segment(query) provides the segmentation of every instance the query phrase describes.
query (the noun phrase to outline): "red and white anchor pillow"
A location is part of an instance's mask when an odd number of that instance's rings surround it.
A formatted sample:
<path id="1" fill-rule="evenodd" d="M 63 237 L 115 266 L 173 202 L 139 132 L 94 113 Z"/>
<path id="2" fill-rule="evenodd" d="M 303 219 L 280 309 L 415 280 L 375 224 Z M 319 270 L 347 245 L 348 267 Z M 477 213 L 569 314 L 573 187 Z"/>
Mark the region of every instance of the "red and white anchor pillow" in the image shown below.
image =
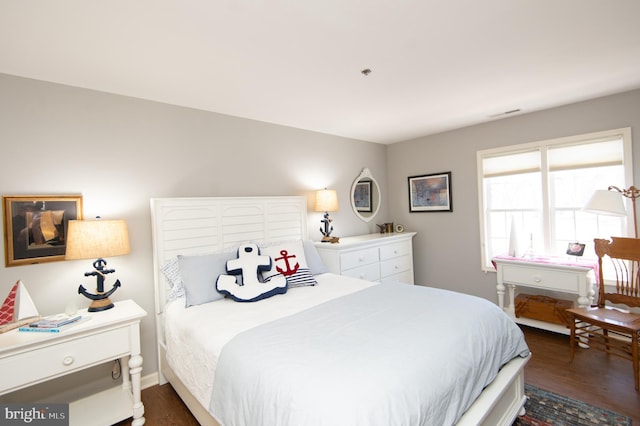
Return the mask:
<path id="1" fill-rule="evenodd" d="M 286 278 L 289 288 L 316 285 L 316 281 L 311 273 L 305 257 L 304 248 L 301 240 L 273 244 L 260 249 L 261 255 L 270 255 L 272 262 L 272 266 L 270 270 L 262 272 L 263 281 L 267 282 L 274 276 L 282 275 Z"/>

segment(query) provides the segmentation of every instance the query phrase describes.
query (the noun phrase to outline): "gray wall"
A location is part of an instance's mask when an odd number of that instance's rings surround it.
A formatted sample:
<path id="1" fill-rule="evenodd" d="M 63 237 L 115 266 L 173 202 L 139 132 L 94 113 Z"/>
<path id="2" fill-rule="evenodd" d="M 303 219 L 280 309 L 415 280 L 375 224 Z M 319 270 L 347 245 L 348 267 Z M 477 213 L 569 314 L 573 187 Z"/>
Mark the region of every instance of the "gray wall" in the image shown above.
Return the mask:
<path id="1" fill-rule="evenodd" d="M 380 183 L 382 194 L 386 198 L 386 146 L 327 135 L 212 113 L 0 74 L 0 193 L 4 195 L 53 194 L 83 194 L 84 217 L 122 218 L 128 221 L 132 254 L 107 260 L 116 271 L 105 284 L 109 288 L 117 276 L 124 286 L 115 293 L 113 300 L 133 299 L 150 314 L 142 322 L 144 376 L 157 371 L 154 311 L 151 231 L 149 201 L 151 197 L 204 196 L 304 195 L 311 200 L 315 190 L 327 187 L 338 190 L 340 211 L 333 214 L 334 235 L 345 236 L 374 232 L 375 224 L 367 224 L 358 219 L 350 209 L 349 192 L 353 181 L 364 167 L 369 167 Z M 41 314 L 45 315 L 62 312 L 70 301 L 86 308 L 88 300 L 76 294 L 79 283 L 93 291 L 96 282 L 82 275 L 91 269 L 91 260 L 56 262 L 6 268 L 3 261 L 0 267 L 0 296 L 2 300 L 18 278 L 25 283 Z M 320 240 L 321 215 L 310 208 L 309 220 L 310 238 Z M 386 203 L 378 214 L 379 224 L 388 220 Z"/>
<path id="2" fill-rule="evenodd" d="M 484 149 L 556 138 L 624 127 L 632 127 L 634 170 L 634 181 L 638 184 L 640 173 L 640 89 L 630 92 L 566 106 L 509 118 L 391 145 L 387 155 L 390 216 L 397 222 L 404 224 L 406 229 L 419 232 L 414 240 L 415 279 L 416 283 L 455 290 L 483 297 L 496 302 L 495 281 L 495 272 L 481 273 L 480 244 L 476 164 L 476 151 Z M 407 176 L 441 172 L 452 171 L 453 213 L 408 213 Z M 603 190 L 609 185 L 603 182 Z"/>

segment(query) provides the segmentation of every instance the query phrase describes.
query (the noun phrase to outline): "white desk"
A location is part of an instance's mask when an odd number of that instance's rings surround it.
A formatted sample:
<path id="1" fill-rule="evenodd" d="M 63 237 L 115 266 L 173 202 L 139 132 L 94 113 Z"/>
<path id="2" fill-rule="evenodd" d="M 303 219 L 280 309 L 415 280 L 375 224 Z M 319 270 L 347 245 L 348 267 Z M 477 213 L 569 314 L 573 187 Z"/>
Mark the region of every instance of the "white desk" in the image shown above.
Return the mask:
<path id="1" fill-rule="evenodd" d="M 593 303 L 595 294 L 594 286 L 595 282 L 594 268 L 597 264 L 585 261 L 579 262 L 571 262 L 565 259 L 542 258 L 539 260 L 496 257 L 492 259 L 496 267 L 497 273 L 497 290 L 499 306 L 517 323 L 535 327 L 565 334 L 569 334 L 569 329 L 561 325 L 546 322 L 522 317 L 516 319 L 515 312 L 515 295 L 517 286 L 521 286 L 566 293 L 577 295 L 576 302 L 577 306 L 588 306 Z M 505 307 L 504 302 L 505 289 L 509 292 L 509 305 Z"/>
<path id="2" fill-rule="evenodd" d="M 90 396 L 80 395 L 78 400 L 55 401 L 55 394 L 46 403 L 69 403 L 69 425 L 110 425 L 133 416 L 132 426 L 142 426 L 145 422 L 140 383 L 143 359 L 140 354 L 140 339 L 139 322 L 147 313 L 131 300 L 115 302 L 115 307 L 106 311 L 89 313 L 85 310 L 78 313 L 91 318 L 58 333 L 36 332 L 21 332 L 16 329 L 0 335 L 0 395 L 4 395 L 21 389 L 116 359 L 121 359 L 123 381 L 122 385 Z"/>

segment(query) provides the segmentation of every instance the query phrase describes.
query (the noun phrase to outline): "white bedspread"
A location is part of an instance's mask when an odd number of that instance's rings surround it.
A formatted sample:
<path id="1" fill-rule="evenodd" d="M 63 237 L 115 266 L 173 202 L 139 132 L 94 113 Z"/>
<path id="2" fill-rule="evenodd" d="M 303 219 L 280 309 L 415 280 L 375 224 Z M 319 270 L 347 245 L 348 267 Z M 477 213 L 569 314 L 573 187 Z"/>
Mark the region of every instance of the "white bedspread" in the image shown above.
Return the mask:
<path id="1" fill-rule="evenodd" d="M 275 296 L 255 303 L 240 303 L 227 299 L 185 308 L 184 298 L 173 301 L 166 306 L 164 316 L 168 364 L 205 409 L 209 405 L 215 371 L 220 353 L 224 345 L 236 335 L 241 332 L 276 319 L 291 315 L 316 305 L 370 286 L 374 283 L 327 273 L 315 276 L 319 286 L 292 288 L 286 294 Z"/>
<path id="2" fill-rule="evenodd" d="M 406 285 L 380 285 L 328 274 L 317 277 L 319 286 L 293 289 L 286 294 L 256 303 L 244 304 L 225 300 L 186 309 L 174 304 L 167 309 L 167 342 L 169 364 L 201 403 L 222 425 L 449 425 L 454 423 L 493 379 L 501 366 L 515 356 L 527 354 L 528 349 L 519 328 L 494 304 L 475 297 L 431 288 Z"/>

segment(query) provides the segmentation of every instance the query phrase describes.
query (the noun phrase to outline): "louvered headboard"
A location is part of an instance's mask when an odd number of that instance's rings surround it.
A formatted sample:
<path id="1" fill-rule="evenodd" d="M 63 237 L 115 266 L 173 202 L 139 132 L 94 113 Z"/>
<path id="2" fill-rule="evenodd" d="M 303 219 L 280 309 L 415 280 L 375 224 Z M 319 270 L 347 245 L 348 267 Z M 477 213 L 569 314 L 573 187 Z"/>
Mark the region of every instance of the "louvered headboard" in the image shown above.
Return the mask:
<path id="1" fill-rule="evenodd" d="M 307 238 L 307 202 L 304 196 L 283 196 L 279 197 L 213 197 L 191 198 L 151 198 L 151 209 L 155 294 L 156 314 L 162 313 L 166 299 L 168 284 L 160 268 L 166 261 L 179 254 L 188 255 L 214 253 L 237 248 L 240 243 L 249 242 L 262 243 Z"/>

